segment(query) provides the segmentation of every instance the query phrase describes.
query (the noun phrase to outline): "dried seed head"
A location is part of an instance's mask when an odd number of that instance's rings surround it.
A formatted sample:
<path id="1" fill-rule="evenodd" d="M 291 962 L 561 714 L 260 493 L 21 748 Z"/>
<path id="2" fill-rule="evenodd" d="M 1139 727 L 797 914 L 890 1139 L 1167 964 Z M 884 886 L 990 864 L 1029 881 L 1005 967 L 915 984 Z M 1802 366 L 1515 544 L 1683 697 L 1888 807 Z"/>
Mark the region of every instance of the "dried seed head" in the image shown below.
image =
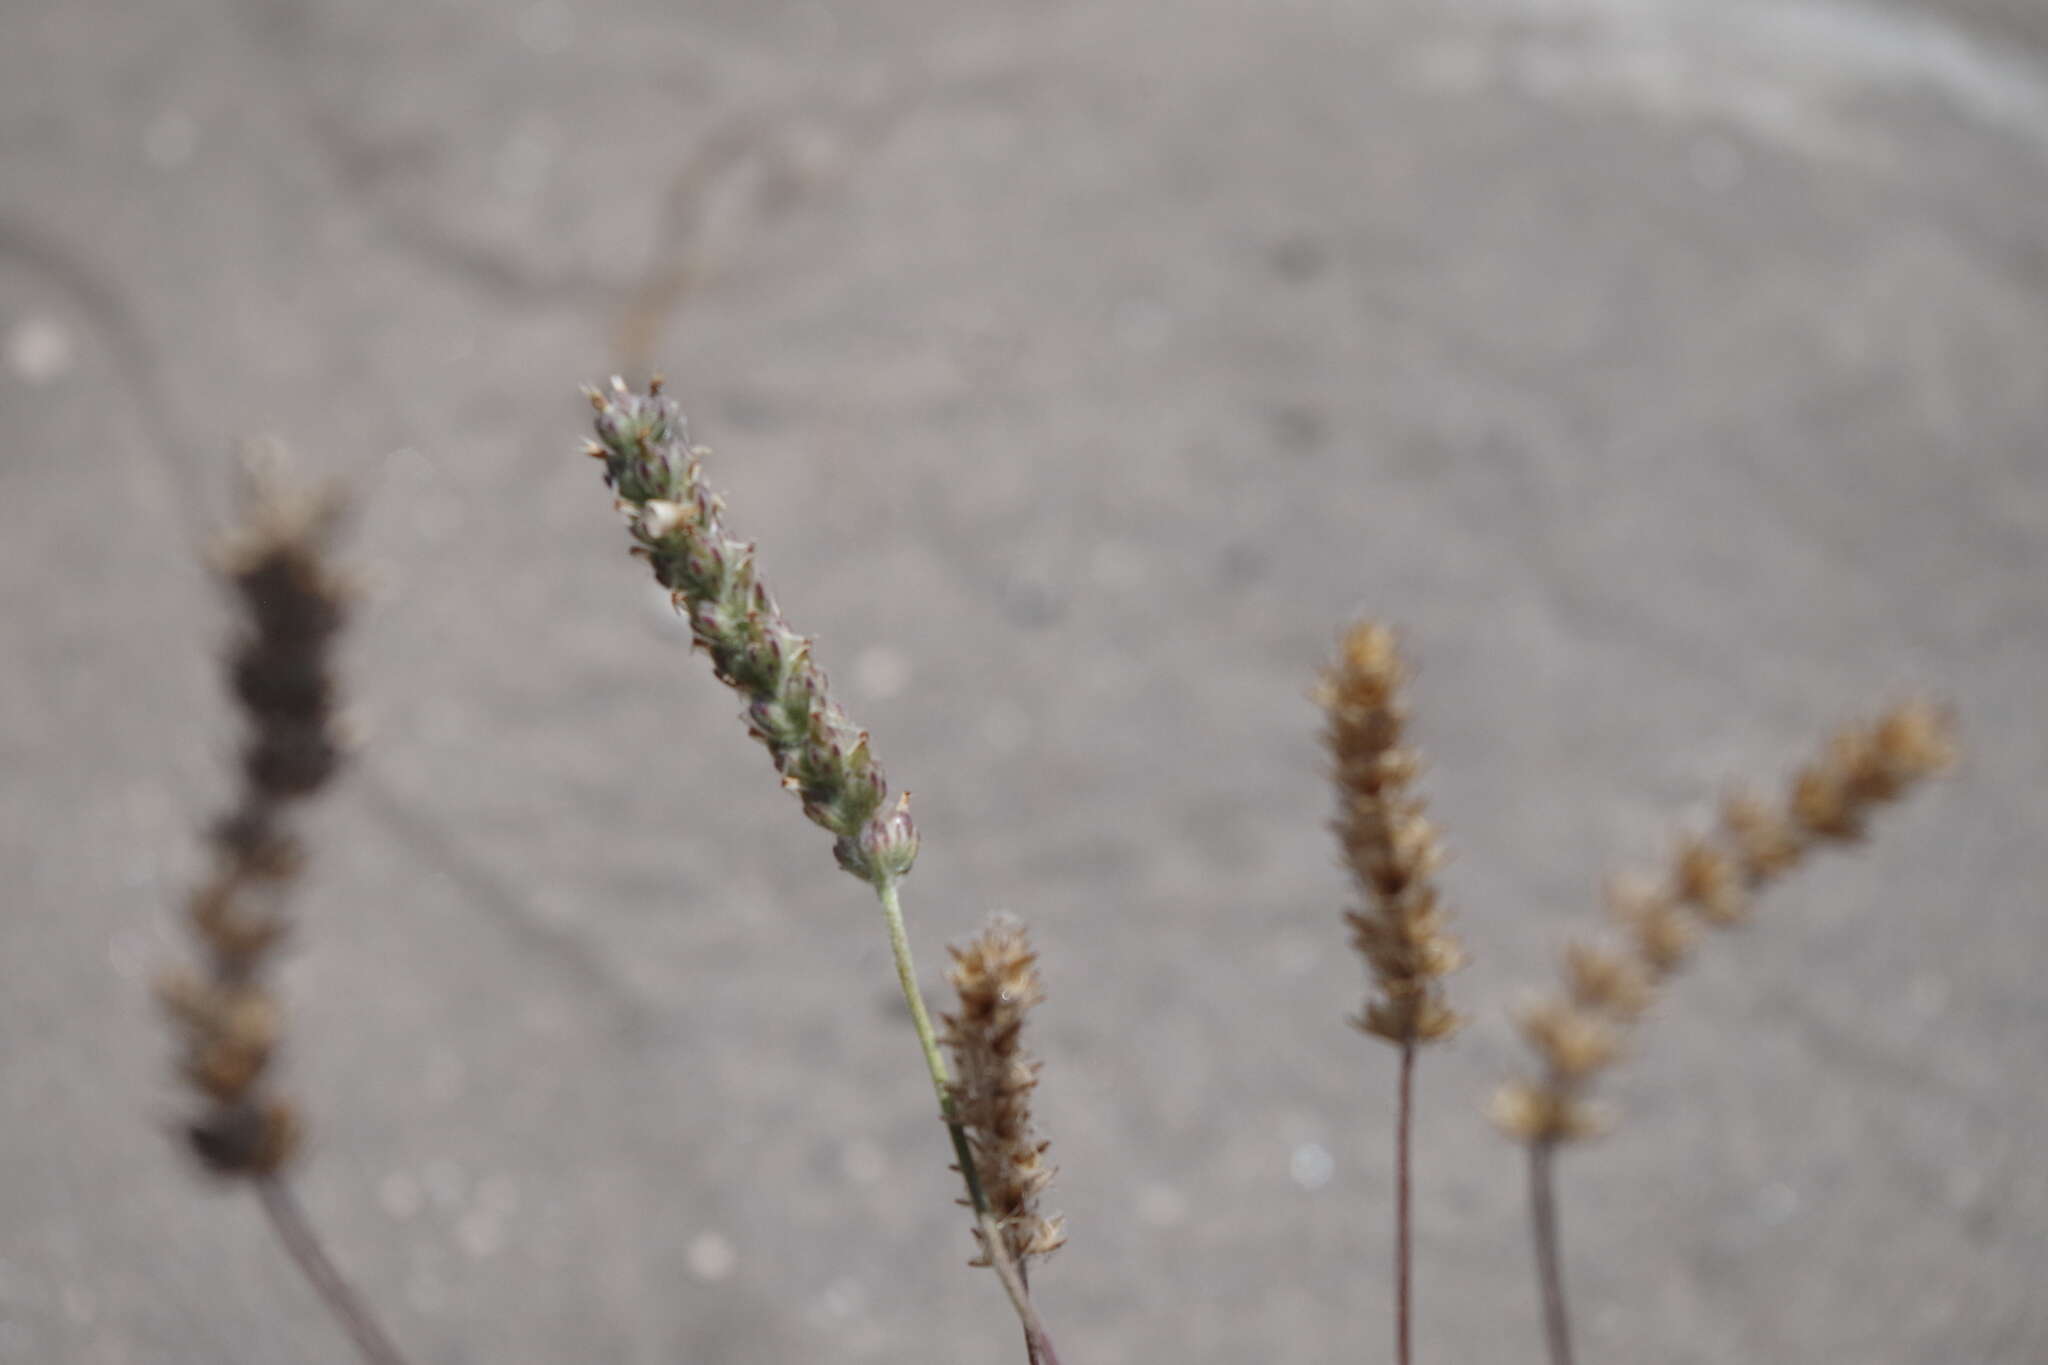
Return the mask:
<path id="1" fill-rule="evenodd" d="M 1622 1037 L 1615 1021 L 1595 1010 L 1577 1007 L 1565 1000 L 1551 999 L 1524 1008 L 1519 1021 L 1525 1038 L 1554 1074 L 1575 1082 L 1612 1063 L 1621 1053 Z"/>
<path id="2" fill-rule="evenodd" d="M 943 1040 L 953 1055 L 956 1075 L 951 1094 L 953 1117 L 967 1130 L 972 1158 L 987 1204 L 1003 1237 L 1005 1254 L 1021 1265 L 1025 1257 L 1046 1255 L 1065 1241 L 1063 1219 L 1040 1214 L 1037 1200 L 1055 1174 L 1043 1158 L 1049 1143 L 1033 1135 L 1030 1101 L 1040 1070 L 1022 1049 L 1021 1035 L 1028 1012 L 1044 999 L 1035 957 L 1021 922 L 996 914 L 976 940 L 952 950 L 953 964 L 948 975 L 958 998 L 958 1011 L 943 1017 Z M 989 1265 L 989 1249 L 985 1244 L 975 1264 Z"/>
<path id="3" fill-rule="evenodd" d="M 1876 759 L 1894 784 L 1887 795 L 1894 795 L 1918 780 L 1948 771 L 1958 759 L 1953 720 L 1944 708 L 1922 697 L 1902 703 L 1880 716 L 1872 728 Z"/>
<path id="4" fill-rule="evenodd" d="M 1797 826 L 1779 809 L 1754 796 L 1738 793 L 1724 800 L 1720 822 L 1740 862 L 1742 878 L 1752 889 L 1784 873 L 1796 865 L 1807 847 Z"/>
<path id="5" fill-rule="evenodd" d="M 1872 808 L 1895 798 L 1914 782 L 1945 770 L 1953 762 L 1955 750 L 1951 724 L 1945 712 L 1927 701 L 1913 701 L 1894 708 L 1869 726 L 1848 728 L 1835 736 L 1822 758 L 1803 769 L 1795 780 L 1790 817 L 1812 837 L 1845 841 L 1859 839 Z"/>
<path id="6" fill-rule="evenodd" d="M 1682 965 L 1698 938 L 1698 931 L 1669 894 L 1647 884 L 1632 880 L 1616 880 L 1608 885 L 1607 900 L 1610 913 L 1623 926 L 1638 959 L 1656 980 L 1672 974 Z"/>
<path id="7" fill-rule="evenodd" d="M 306 492 L 284 482 L 277 456 L 256 452 L 244 467 L 244 523 L 214 547 L 211 562 L 241 609 L 242 624 L 228 661 L 228 685 L 246 720 L 239 798 L 212 828 L 214 868 L 187 900 L 187 921 L 203 952 L 204 970 L 169 972 L 159 982 L 159 1001 L 180 1035 L 179 1074 L 205 1106 L 184 1131 L 201 1163 L 220 1175 L 258 1176 L 279 1170 L 298 1146 L 301 1125 L 293 1108 L 267 1091 L 268 1073 L 282 1033 L 281 1014 L 262 977 L 289 928 L 283 904 L 306 859 L 288 826 L 293 805 L 326 786 L 344 756 L 331 673 L 332 643 L 344 623 L 355 588 L 327 560 L 328 543 L 342 516 L 342 502 L 333 490 Z"/>
<path id="8" fill-rule="evenodd" d="M 1654 997 L 1654 981 L 1648 969 L 1634 957 L 1614 949 L 1573 943 L 1566 949 L 1566 977 L 1571 999 L 1585 1009 L 1598 1010 L 1618 1019 L 1631 1019 L 1645 1011 Z"/>
<path id="9" fill-rule="evenodd" d="M 1735 859 L 1718 847 L 1700 838 L 1689 836 L 1681 840 L 1675 863 L 1675 894 L 1677 899 L 1691 906 L 1709 923 L 1722 927 L 1733 926 L 1746 917 L 1750 904 L 1742 872 Z"/>
<path id="10" fill-rule="evenodd" d="M 1517 1141 L 1554 1143 L 1597 1136 L 1610 1125 L 1607 1116 L 1596 1107 L 1552 1085 L 1516 1079 L 1503 1085 L 1496 1093 L 1489 1108 L 1491 1118 L 1504 1133 Z"/>
<path id="11" fill-rule="evenodd" d="M 1886 713 L 1871 725 L 1847 728 L 1832 739 L 1821 757 L 1800 770 L 1782 808 L 1743 794 L 1726 799 L 1714 838 L 1681 838 L 1664 885 L 1618 880 L 1608 886 L 1607 901 L 1627 940 L 1624 950 L 1573 945 L 1565 955 L 1566 998 L 1543 1003 L 1521 1014 L 1522 1033 L 1544 1064 L 1542 1079 L 1512 1081 L 1497 1094 L 1492 1113 L 1504 1131 L 1524 1142 L 1557 1142 L 1585 1135 L 1595 1129 L 1583 1096 L 1594 1077 L 1622 1054 L 1628 1026 L 1648 1007 L 1657 984 L 1684 963 L 1705 924 L 1730 927 L 1748 916 L 1752 893 L 1797 865 L 1816 841 L 1860 838 L 1872 809 L 1954 762 L 1954 742 L 1946 713 L 1927 702 L 1912 702 Z"/>
<path id="12" fill-rule="evenodd" d="M 1407 1040 L 1424 1042 L 1440 1040 L 1453 1034 L 1463 1020 L 1435 999 L 1425 995 L 1393 995 L 1368 1002 L 1362 1014 L 1352 1020 L 1355 1027 L 1368 1034 L 1398 1044 Z"/>
<path id="13" fill-rule="evenodd" d="M 303 1143 L 303 1128 L 295 1110 L 283 1100 L 265 1100 L 260 1103 L 217 1107 L 189 1124 L 185 1133 L 192 1151 L 211 1172 L 223 1177 L 271 1175 L 286 1166 Z"/>
<path id="14" fill-rule="evenodd" d="M 1339 810 L 1331 825 L 1364 903 L 1346 914 L 1353 946 L 1366 961 L 1379 993 L 1353 1022 L 1364 1031 L 1400 1046 L 1448 1037 L 1461 1021 L 1444 1003 L 1441 978 L 1464 963 L 1462 948 L 1446 928 L 1433 877 L 1444 857 L 1433 826 L 1412 787 L 1421 767 L 1417 756 L 1402 744 L 1406 716 L 1398 693 L 1407 676 L 1390 628 L 1363 622 L 1346 633 L 1335 663 L 1325 672 L 1315 695 L 1326 716 L 1324 740 L 1331 757 Z"/>

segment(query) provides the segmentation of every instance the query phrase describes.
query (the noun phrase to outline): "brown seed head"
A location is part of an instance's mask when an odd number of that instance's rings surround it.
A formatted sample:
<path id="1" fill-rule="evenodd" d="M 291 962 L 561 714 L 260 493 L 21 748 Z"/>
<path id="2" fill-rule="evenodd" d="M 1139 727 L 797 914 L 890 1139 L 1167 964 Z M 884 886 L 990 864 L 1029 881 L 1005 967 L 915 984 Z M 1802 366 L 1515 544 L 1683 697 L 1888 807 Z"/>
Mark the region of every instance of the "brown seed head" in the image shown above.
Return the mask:
<path id="1" fill-rule="evenodd" d="M 1589 1076 L 1618 1058 L 1622 1049 L 1622 1036 L 1616 1020 L 1596 1010 L 1578 1007 L 1566 1000 L 1550 999 L 1524 1008 L 1519 1021 L 1525 1039 L 1556 1075 L 1575 1081 Z"/>
<path id="2" fill-rule="evenodd" d="M 1552 1085 L 1517 1079 L 1504 1084 L 1495 1095 L 1488 1111 L 1496 1124 L 1506 1135 L 1523 1142 L 1557 1142 L 1587 1138 L 1604 1132 L 1609 1122 L 1602 1110 Z"/>
<path id="3" fill-rule="evenodd" d="M 1698 938 L 1698 930 L 1669 893 L 1634 879 L 1610 882 L 1606 898 L 1611 915 L 1622 925 L 1638 960 L 1655 980 L 1669 975 L 1682 965 Z"/>
<path id="4" fill-rule="evenodd" d="M 1044 1159 L 1049 1143 L 1034 1136 L 1029 1099 L 1038 1082 L 1039 1066 L 1023 1051 L 1021 1037 L 1027 1013 L 1044 999 L 1035 957 L 1022 924 L 1009 916 L 996 915 L 979 936 L 964 947 L 954 947 L 949 979 L 958 997 L 958 1011 L 943 1017 L 943 1040 L 953 1055 L 956 1075 L 951 1094 L 954 1117 L 968 1130 L 971 1153 L 986 1201 L 1001 1230 L 1006 1254 L 1021 1266 L 1025 1257 L 1046 1255 L 1065 1240 L 1063 1219 L 1040 1215 L 1037 1201 L 1056 1173 Z M 988 1247 L 974 1263 L 988 1265 Z"/>
<path id="5" fill-rule="evenodd" d="M 1813 837 L 1846 841 L 1860 838 L 1872 808 L 1895 798 L 1917 781 L 1945 770 L 1954 760 L 1955 748 L 1952 725 L 1945 711 L 1929 702 L 1917 699 L 1894 708 L 1869 726 L 1851 727 L 1836 735 L 1821 758 L 1801 771 L 1795 780 L 1790 816 Z"/>
<path id="6" fill-rule="evenodd" d="M 1335 663 L 1324 673 L 1315 695 L 1326 716 L 1324 742 L 1331 757 L 1338 812 L 1331 826 L 1364 903 L 1346 914 L 1353 946 L 1365 959 L 1379 993 L 1353 1022 L 1364 1031 L 1401 1046 L 1448 1037 L 1461 1021 L 1444 1003 L 1441 978 L 1464 963 L 1462 948 L 1448 930 L 1433 879 L 1445 856 L 1413 786 L 1421 768 L 1416 754 L 1402 744 L 1406 716 L 1399 694 L 1407 675 L 1390 628 L 1369 621 L 1353 627 L 1342 640 Z"/>
<path id="7" fill-rule="evenodd" d="M 1600 1011 L 1618 1019 L 1631 1019 L 1646 1010 L 1654 997 L 1654 980 L 1649 970 L 1633 956 L 1613 949 L 1583 944 L 1571 944 L 1566 951 L 1566 979 L 1572 1002 L 1586 1009 Z"/>
<path id="8" fill-rule="evenodd" d="M 1782 810 L 1752 795 L 1737 793 L 1725 799 L 1721 812 L 1721 825 L 1740 864 L 1742 880 L 1752 889 L 1790 870 L 1803 856 L 1807 846 L 1801 831 Z"/>
<path id="9" fill-rule="evenodd" d="M 186 920 L 201 949 L 204 970 L 170 972 L 159 983 L 159 1001 L 180 1035 L 179 1074 L 204 1105 L 184 1130 L 190 1146 L 206 1167 L 221 1175 L 259 1176 L 279 1170 L 299 1145 L 300 1123 L 292 1106 L 268 1093 L 268 1071 L 282 1035 L 281 1012 L 262 979 L 288 927 L 283 904 L 304 863 L 303 849 L 288 828 L 294 806 L 326 785 L 342 759 L 331 667 L 332 646 L 355 590 L 328 562 L 328 543 L 342 516 L 342 501 L 332 489 L 309 491 L 285 483 L 276 457 L 257 452 L 245 467 L 243 524 L 214 547 L 211 563 L 241 610 L 241 624 L 228 660 L 228 683 L 245 719 L 240 794 L 211 830 L 214 867 L 186 901 Z"/>
<path id="10" fill-rule="evenodd" d="M 1745 918 L 1751 906 L 1742 871 L 1736 860 L 1716 845 L 1694 836 L 1687 836 L 1680 841 L 1674 867 L 1675 895 L 1678 900 L 1691 906 L 1708 922 L 1721 927 L 1733 926 Z"/>
<path id="11" fill-rule="evenodd" d="M 1715 834 L 1682 838 L 1663 883 L 1611 882 L 1606 900 L 1626 939 L 1622 949 L 1574 945 L 1566 951 L 1566 997 L 1537 1005 L 1521 1014 L 1521 1031 L 1545 1067 L 1541 1079 L 1512 1081 L 1497 1094 L 1492 1111 L 1501 1128 L 1520 1141 L 1555 1142 L 1587 1135 L 1596 1128 L 1583 1097 L 1593 1078 L 1622 1055 L 1627 1029 L 1651 1002 L 1656 985 L 1681 967 L 1705 926 L 1730 927 L 1748 918 L 1753 893 L 1796 866 L 1817 842 L 1859 839 L 1874 808 L 1953 763 L 1955 747 L 1948 715 L 1930 702 L 1910 702 L 1885 713 L 1875 723 L 1847 728 L 1833 737 L 1820 757 L 1799 770 L 1781 807 L 1750 795 L 1732 795 L 1723 804 Z"/>

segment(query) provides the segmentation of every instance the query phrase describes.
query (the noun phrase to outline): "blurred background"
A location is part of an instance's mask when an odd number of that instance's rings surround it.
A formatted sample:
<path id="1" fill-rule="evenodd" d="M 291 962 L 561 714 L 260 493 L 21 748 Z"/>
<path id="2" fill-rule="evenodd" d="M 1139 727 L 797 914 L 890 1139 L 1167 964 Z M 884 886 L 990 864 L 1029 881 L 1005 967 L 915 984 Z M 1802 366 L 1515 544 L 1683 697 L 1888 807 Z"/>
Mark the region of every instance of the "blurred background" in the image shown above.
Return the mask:
<path id="1" fill-rule="evenodd" d="M 626 545 L 590 460 L 578 383 L 660 368 L 716 453 L 709 474 L 896 784 L 915 793 L 925 852 L 904 892 L 926 981 L 994 908 L 1033 925 L 1052 999 L 1036 1016 L 1040 1110 L 1073 1240 L 1036 1279 L 1068 1365 L 1387 1358 L 1391 1052 L 1344 1026 L 1361 1001 L 1308 687 L 1348 618 L 1395 620 L 1420 667 L 1414 717 L 1470 967 L 1451 986 L 1473 1024 L 1420 1067 L 1418 1341 L 1432 1362 L 1538 1358 L 1520 1162 L 1480 1109 L 1519 1056 L 1507 1011 L 1596 920 L 1602 875 L 1652 865 L 1733 781 L 1775 784 L 1836 725 L 1921 688 L 1954 700 L 1969 752 L 1960 773 L 1883 818 L 1867 851 L 1816 861 L 1677 983 L 1610 1093 L 1622 1122 L 1562 1165 L 1567 1254 L 1586 1361 L 2036 1362 L 2048 1355 L 2042 669 L 2048 648 L 2048 15 L 2037 0 L 958 0 L 834 5 L 793 0 L 10 0 L 0 21 L 0 843 L 0 1362 L 350 1361 L 247 1198 L 205 1188 L 162 1131 L 181 1109 L 148 979 L 186 953 L 176 917 L 236 743 L 214 661 L 229 622 L 197 559 L 228 510 L 235 443 L 274 434 L 357 496 L 349 556 L 372 580 L 346 655 L 366 749 L 309 823 L 317 854 L 288 971 L 288 1086 L 311 1114 L 302 1197 L 416 1362 L 1018 1361 L 1015 1323 L 971 1246 L 871 896 L 835 867 Z"/>

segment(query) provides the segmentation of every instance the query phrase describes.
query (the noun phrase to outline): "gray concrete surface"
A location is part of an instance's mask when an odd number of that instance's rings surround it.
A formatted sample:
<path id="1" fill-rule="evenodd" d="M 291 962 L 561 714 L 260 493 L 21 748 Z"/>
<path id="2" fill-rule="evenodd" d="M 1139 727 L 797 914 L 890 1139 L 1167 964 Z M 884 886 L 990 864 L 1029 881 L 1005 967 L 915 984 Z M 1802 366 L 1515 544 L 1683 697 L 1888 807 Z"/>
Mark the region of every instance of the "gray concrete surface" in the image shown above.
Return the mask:
<path id="1" fill-rule="evenodd" d="M 580 381 L 652 362 L 689 402 L 739 524 L 919 811 L 927 843 L 907 896 L 925 968 L 998 906 L 1035 925 L 1049 979 L 1041 1102 L 1074 1240 L 1038 1281 L 1070 1365 L 1386 1359 L 1388 1057 L 1343 1027 L 1363 979 L 1343 945 L 1307 680 L 1350 613 L 1400 620 L 1424 669 L 1416 706 L 1471 967 L 1454 985 L 1476 1024 L 1422 1071 L 1420 1327 L 1427 1362 L 1537 1359 L 1518 1165 L 1478 1109 L 1516 1054 L 1505 1010 L 1592 917 L 1601 873 L 1641 863 L 1731 780 L 1780 775 L 1830 725 L 1917 686 L 1954 698 L 1971 752 L 1957 779 L 1887 819 L 1869 852 L 1814 868 L 1682 982 L 1614 1091 L 1624 1123 L 1564 1168 L 1571 1275 L 1588 1362 L 2026 1365 L 2048 1358 L 2042 670 L 2048 655 L 2048 13 L 2032 0 L 1650 0 L 801 4 L 11 0 L 0 19 L 0 756 L 8 904 L 0 919 L 0 1362 L 346 1362 L 349 1351 L 271 1247 L 254 1208 L 188 1179 L 157 1129 L 176 1109 L 146 977 L 178 952 L 174 913 L 232 738 L 210 661 L 224 621 L 194 561 L 240 435 L 272 432 L 361 490 L 354 552 L 377 581 L 349 662 L 369 749 L 326 811 L 293 966 L 290 1081 L 316 1123 L 304 1197 L 418 1362 L 1016 1361 L 1015 1331 L 969 1244 L 872 908 L 786 797 L 633 563 L 577 440 Z"/>

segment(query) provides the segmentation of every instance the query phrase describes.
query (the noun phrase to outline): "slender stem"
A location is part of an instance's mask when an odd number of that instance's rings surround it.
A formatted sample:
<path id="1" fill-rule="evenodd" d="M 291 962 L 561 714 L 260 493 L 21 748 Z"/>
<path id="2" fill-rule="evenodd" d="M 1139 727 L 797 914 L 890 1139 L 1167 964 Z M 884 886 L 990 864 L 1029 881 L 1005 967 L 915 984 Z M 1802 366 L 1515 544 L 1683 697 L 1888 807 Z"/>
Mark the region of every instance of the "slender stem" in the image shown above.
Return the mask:
<path id="1" fill-rule="evenodd" d="M 984 1211 L 978 1221 L 990 1264 L 1010 1297 L 1022 1325 L 1032 1365 L 1060 1365 L 1060 1361 L 1049 1334 L 1029 1294 L 1021 1261 L 1011 1255 L 1000 1223 L 992 1212 Z"/>
<path id="2" fill-rule="evenodd" d="M 1555 1141 L 1539 1139 L 1530 1143 L 1530 1205 L 1539 1283 L 1542 1297 L 1550 1365 L 1573 1365 L 1569 1319 L 1560 1264 L 1559 1236 L 1552 1175 L 1552 1160 L 1556 1147 Z"/>
<path id="3" fill-rule="evenodd" d="M 1027 1350 L 1027 1365 L 1045 1365 L 1040 1348 L 1040 1340 L 1027 1323 L 1024 1332 Z M 1020 1261 L 1017 1267 L 1018 1281 L 1028 1299 L 1029 1291 L 1029 1278 L 1026 1265 Z"/>
<path id="4" fill-rule="evenodd" d="M 259 1197 L 279 1239 L 310 1284 L 345 1329 L 365 1361 L 373 1365 L 408 1365 L 404 1357 L 333 1263 L 289 1187 L 276 1176 L 262 1176 L 253 1181 Z"/>
<path id="5" fill-rule="evenodd" d="M 958 1119 L 949 1074 L 917 980 L 895 879 L 884 877 L 874 882 L 884 914 L 900 985 L 909 1008 L 960 1171 L 992 1266 L 1019 1316 L 1034 1365 L 1060 1365 L 1058 1355 L 1030 1297 L 1020 1265 L 1010 1256 L 998 1221 L 988 1206 L 964 1126 Z"/>
<path id="6" fill-rule="evenodd" d="M 964 1135 L 956 1121 L 949 1074 L 916 977 L 896 882 L 886 878 L 877 881 L 876 887 L 883 910 L 900 985 L 908 1005 L 942 1114 L 956 1134 L 956 1145 L 964 1146 Z M 972 1169 L 972 1161 L 968 1160 L 962 1174 L 969 1180 L 974 1209 L 979 1210 L 986 1206 Z"/>
<path id="7" fill-rule="evenodd" d="M 1397 1365 L 1412 1365 L 1411 1327 L 1412 1277 L 1412 1219 L 1411 1138 L 1413 1122 L 1413 1082 L 1416 1046 L 1412 1039 L 1401 1043 L 1396 1134 L 1396 1232 L 1395 1236 L 1396 1284 L 1395 1324 Z"/>

